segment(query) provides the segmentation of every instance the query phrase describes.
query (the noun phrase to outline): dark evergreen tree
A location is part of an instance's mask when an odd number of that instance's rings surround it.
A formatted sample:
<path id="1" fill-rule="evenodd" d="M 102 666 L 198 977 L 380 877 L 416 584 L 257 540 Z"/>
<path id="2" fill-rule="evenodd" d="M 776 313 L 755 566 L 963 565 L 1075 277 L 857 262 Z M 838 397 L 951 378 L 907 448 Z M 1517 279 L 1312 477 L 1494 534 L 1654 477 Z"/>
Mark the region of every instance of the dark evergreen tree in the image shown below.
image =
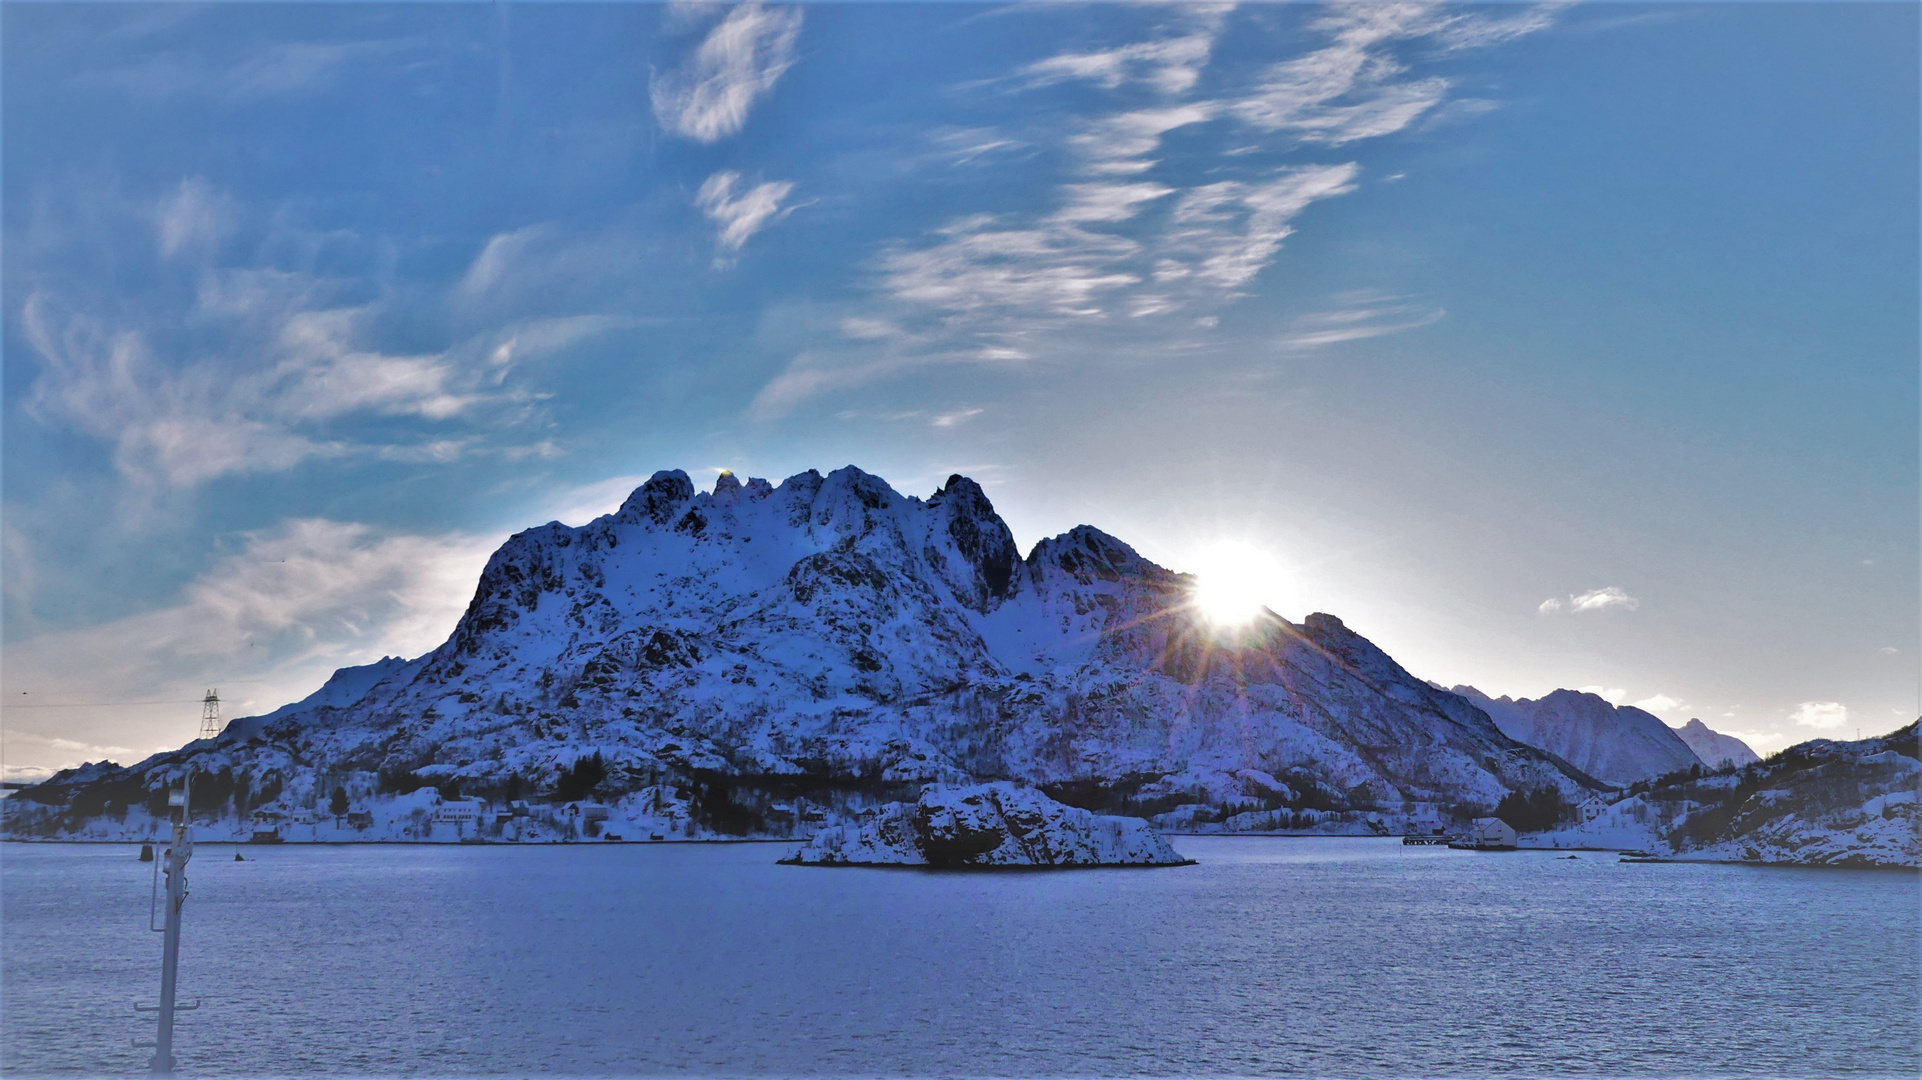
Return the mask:
<path id="1" fill-rule="evenodd" d="M 567 802 L 586 798 L 606 779 L 607 771 L 602 754 L 597 752 L 578 758 L 569 766 L 562 769 L 556 780 L 553 796 L 556 801 Z"/>
<path id="2" fill-rule="evenodd" d="M 1503 798 L 1497 806 L 1494 815 L 1514 828 L 1518 833 L 1544 831 L 1553 828 L 1569 816 L 1570 807 L 1557 788 L 1545 787 L 1526 793 L 1512 792 Z"/>

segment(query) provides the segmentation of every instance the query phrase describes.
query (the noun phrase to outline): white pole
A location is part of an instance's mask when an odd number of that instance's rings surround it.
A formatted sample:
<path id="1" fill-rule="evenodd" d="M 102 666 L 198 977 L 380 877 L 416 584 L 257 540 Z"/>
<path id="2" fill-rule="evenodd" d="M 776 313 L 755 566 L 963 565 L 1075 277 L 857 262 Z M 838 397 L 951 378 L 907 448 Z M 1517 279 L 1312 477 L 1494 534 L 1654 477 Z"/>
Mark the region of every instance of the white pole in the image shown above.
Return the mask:
<path id="1" fill-rule="evenodd" d="M 169 795 L 173 821 L 173 843 L 165 855 L 165 871 L 167 878 L 166 918 L 164 932 L 163 965 L 154 1055 L 149 1069 L 155 1075 L 171 1075 L 176 1063 L 172 1053 L 172 1037 L 176 1003 L 176 989 L 182 908 L 187 895 L 185 867 L 192 854 L 192 845 L 188 803 L 190 778 L 183 778 L 181 788 Z"/>

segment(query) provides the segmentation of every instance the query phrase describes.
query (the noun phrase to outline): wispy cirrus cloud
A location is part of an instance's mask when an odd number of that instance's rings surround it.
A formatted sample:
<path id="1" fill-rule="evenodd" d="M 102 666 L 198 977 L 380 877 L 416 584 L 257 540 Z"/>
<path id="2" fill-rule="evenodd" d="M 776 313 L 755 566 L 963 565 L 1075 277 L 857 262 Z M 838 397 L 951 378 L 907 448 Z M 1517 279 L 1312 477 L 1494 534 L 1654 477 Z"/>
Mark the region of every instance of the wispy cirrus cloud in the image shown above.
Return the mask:
<path id="1" fill-rule="evenodd" d="M 156 215 L 159 251 L 164 259 L 190 255 L 203 255 L 233 231 L 237 211 L 230 200 L 219 193 L 203 178 L 191 177 L 182 180 L 178 188 L 159 204 Z"/>
<path id="2" fill-rule="evenodd" d="M 721 171 L 710 176 L 702 185 L 695 198 L 695 205 L 718 226 L 717 245 L 723 255 L 738 252 L 749 238 L 768 224 L 791 212 L 792 207 L 783 208 L 782 203 L 794 189 L 794 183 L 786 181 L 768 181 L 749 187 L 741 183 L 741 174 L 734 171 Z"/>
<path id="3" fill-rule="evenodd" d="M 1302 350 L 1394 334 L 1434 324 L 1446 316 L 1445 309 L 1406 297 L 1370 292 L 1361 292 L 1335 297 L 1338 306 L 1297 316 L 1280 343 L 1285 350 Z"/>
<path id="4" fill-rule="evenodd" d="M 1499 18 L 1431 3 L 1339 5 L 1307 26 L 1317 45 L 1251 76 L 1209 70 L 1232 13 L 1220 6 L 1178 8 L 1156 20 L 1140 39 L 1061 53 L 1022 65 L 994 84 L 1025 93 L 1072 81 L 1108 95 L 1110 107 L 1068 112 L 1058 100 L 1019 135 L 972 127 L 959 142 L 968 148 L 1050 144 L 1055 172 L 1036 209 L 960 212 L 921 236 L 901 238 L 877 255 L 874 302 L 848 325 L 891 327 L 887 334 L 849 333 L 845 347 L 823 346 L 799 355 L 754 399 L 754 416 L 779 417 L 810 397 L 926 363 L 1007 363 L 1043 359 L 1086 348 L 1091 334 L 1188 335 L 1249 291 L 1312 205 L 1358 191 L 1361 165 L 1325 156 L 1330 149 L 1403 131 L 1449 100 L 1451 82 L 1418 69 L 1433 58 L 1512 39 L 1550 24 L 1554 10 L 1536 7 Z M 1283 346 L 1298 349 L 1413 329 L 1442 317 L 1433 305 L 1379 297 L 1304 317 Z"/>
<path id="5" fill-rule="evenodd" d="M 1102 50 L 1063 53 L 1022 66 L 1012 77 L 1017 84 L 1032 88 L 1073 80 L 1088 82 L 1111 90 L 1132 83 L 1140 83 L 1166 94 L 1181 94 L 1193 89 L 1211 56 L 1222 22 L 1234 4 L 1192 4 L 1179 7 L 1172 30 L 1145 41 L 1125 44 Z"/>
<path id="6" fill-rule="evenodd" d="M 354 444 L 325 433 L 325 422 L 355 413 L 445 422 L 501 395 L 481 385 L 480 373 L 457 363 L 450 354 L 393 355 L 365 345 L 368 308 L 294 309 L 249 313 L 271 325 L 264 336 L 238 332 L 233 355 L 189 359 L 163 358 L 141 329 L 114 328 L 95 316 L 67 309 L 48 293 L 35 292 L 22 304 L 22 333 L 43 361 L 26 403 L 30 414 L 46 422 L 62 423 L 115 444 L 114 463 L 123 475 L 142 485 L 190 487 L 230 473 L 278 473 L 309 458 L 350 454 Z"/>
<path id="7" fill-rule="evenodd" d="M 595 315 L 529 317 L 478 306 L 472 317 L 455 317 L 446 344 L 431 351 L 395 350 L 384 326 L 397 306 L 436 307 L 465 293 L 392 296 L 355 272 L 321 275 L 301 253 L 320 247 L 352 248 L 357 237 L 304 235 L 278 213 L 253 213 L 200 178 L 187 178 L 158 200 L 93 201 L 94 231 L 113 230 L 120 259 L 148 259 L 156 299 L 144 300 L 93 285 L 89 274 L 74 272 L 34 277 L 19 304 L 16 326 L 40 367 L 23 400 L 27 414 L 41 423 L 89 435 L 112 445 L 115 470 L 144 498 L 169 489 L 187 489 L 227 475 L 276 473 L 314 459 L 362 456 L 399 461 L 446 462 L 481 452 L 515 453 L 498 436 L 527 416 L 534 398 L 506 381 L 515 363 L 605 330 L 618 321 Z M 26 234 L 29 245 L 72 247 L 81 234 L 48 224 Z M 467 283 L 488 276 L 484 266 L 468 271 Z M 260 252 L 295 252 L 279 263 Z"/>
<path id="8" fill-rule="evenodd" d="M 244 56 L 217 61 L 195 53 L 157 52 L 131 64 L 83 71 L 73 76 L 69 84 L 77 88 L 116 91 L 140 101 L 184 97 L 231 104 L 317 93 L 331 88 L 356 69 L 375 64 L 391 64 L 396 58 L 422 53 L 433 47 L 423 40 L 363 40 L 272 43 Z"/>
<path id="9" fill-rule="evenodd" d="M 166 739 L 172 746 L 192 736 L 197 710 L 192 704 L 209 685 L 221 687 L 231 716 L 261 713 L 310 694 L 337 667 L 366 663 L 388 654 L 415 656 L 441 644 L 458 619 L 481 568 L 501 538 L 457 533 L 421 535 L 385 533 L 357 523 L 294 518 L 239 537 L 239 548 L 223 556 L 162 607 L 87 627 L 42 634 L 8 644 L 3 659 L 11 706 L 20 697 L 49 708 L 8 710 L 5 732 L 9 759 L 39 758 L 58 768 Z M 105 689 L 100 682 L 102 670 L 115 673 Z M 134 708 L 117 701 L 158 702 Z M 157 717 L 179 716 L 172 728 Z"/>
<path id="10" fill-rule="evenodd" d="M 1395 44 L 1422 41 L 1432 48 L 1455 52 L 1493 46 L 1551 26 L 1562 4 L 1538 5 L 1501 18 L 1436 3 L 1340 4 L 1310 26 L 1332 39 L 1325 47 L 1271 67 L 1251 93 L 1228 106 L 1236 117 L 1261 130 L 1290 133 L 1304 142 L 1337 145 L 1399 132 L 1447 100 L 1453 83 L 1442 77 L 1410 77 L 1410 63 L 1394 54 Z"/>
<path id="11" fill-rule="evenodd" d="M 666 131 L 703 143 L 714 143 L 741 130 L 755 101 L 769 92 L 795 61 L 795 49 L 803 18 L 799 7 L 767 7 L 751 2 L 732 7 L 682 66 L 655 76 L 650 82 L 650 97 L 655 117 Z"/>

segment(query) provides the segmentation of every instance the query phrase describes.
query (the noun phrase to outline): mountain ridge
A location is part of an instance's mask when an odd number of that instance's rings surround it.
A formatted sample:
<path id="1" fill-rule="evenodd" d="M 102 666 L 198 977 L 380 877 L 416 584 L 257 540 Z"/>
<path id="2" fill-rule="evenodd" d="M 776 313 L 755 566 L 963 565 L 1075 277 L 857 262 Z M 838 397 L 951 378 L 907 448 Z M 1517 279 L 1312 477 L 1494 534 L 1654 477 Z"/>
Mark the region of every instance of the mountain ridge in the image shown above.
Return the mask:
<path id="1" fill-rule="evenodd" d="M 1490 698 L 1471 685 L 1453 687 L 1453 691 L 1480 706 L 1507 736 L 1557 755 L 1592 776 L 1619 786 L 1704 764 L 1686 741 L 1658 718 L 1633 706 L 1617 706 L 1594 694 L 1560 688 L 1539 699 Z"/>
<path id="2" fill-rule="evenodd" d="M 1480 813 L 1510 791 L 1552 786 L 1577 799 L 1596 782 L 1561 760 L 1508 738 L 1481 708 L 1421 682 L 1333 615 L 1311 614 L 1298 625 L 1266 611 L 1242 628 L 1211 626 L 1192 605 L 1193 578 L 1152 564 L 1120 540 L 1086 524 L 1036 543 L 1025 558 L 978 483 L 956 473 L 926 500 L 902 494 L 852 465 L 825 475 L 809 469 L 777 484 L 724 474 L 703 493 L 679 470 L 658 471 L 611 513 L 574 528 L 553 521 L 515 534 L 491 556 L 453 633 L 429 654 L 340 671 L 312 696 L 132 767 L 59 774 L 29 800 L 68 808 L 55 830 L 100 826 L 103 814 L 139 803 L 188 766 L 226 778 L 223 805 L 238 821 L 273 791 L 272 812 L 315 807 L 335 785 L 363 803 L 391 799 L 420 782 L 494 796 L 551 789 L 577 762 L 597 753 L 607 772 L 596 791 L 641 828 L 696 834 L 778 834 L 799 827 L 781 816 L 799 798 L 829 817 L 848 816 L 915 783 L 1014 780 L 1102 809 L 1207 826 L 1264 814 L 1329 826 L 1386 828 L 1419 817 Z"/>

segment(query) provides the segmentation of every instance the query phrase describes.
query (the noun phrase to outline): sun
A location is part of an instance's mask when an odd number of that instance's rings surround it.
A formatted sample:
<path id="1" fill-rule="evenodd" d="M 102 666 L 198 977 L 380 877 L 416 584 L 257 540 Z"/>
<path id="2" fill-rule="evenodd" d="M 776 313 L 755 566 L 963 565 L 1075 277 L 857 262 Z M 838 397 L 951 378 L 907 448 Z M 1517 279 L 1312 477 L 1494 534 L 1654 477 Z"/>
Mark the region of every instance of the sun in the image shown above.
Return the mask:
<path id="1" fill-rule="evenodd" d="M 1193 604 L 1210 623 L 1226 627 L 1243 625 L 1253 620 L 1276 593 L 1281 577 L 1280 569 L 1275 559 L 1266 552 L 1250 544 L 1238 541 L 1220 541 L 1202 549 L 1191 562 L 1197 579 L 1192 598 Z"/>

